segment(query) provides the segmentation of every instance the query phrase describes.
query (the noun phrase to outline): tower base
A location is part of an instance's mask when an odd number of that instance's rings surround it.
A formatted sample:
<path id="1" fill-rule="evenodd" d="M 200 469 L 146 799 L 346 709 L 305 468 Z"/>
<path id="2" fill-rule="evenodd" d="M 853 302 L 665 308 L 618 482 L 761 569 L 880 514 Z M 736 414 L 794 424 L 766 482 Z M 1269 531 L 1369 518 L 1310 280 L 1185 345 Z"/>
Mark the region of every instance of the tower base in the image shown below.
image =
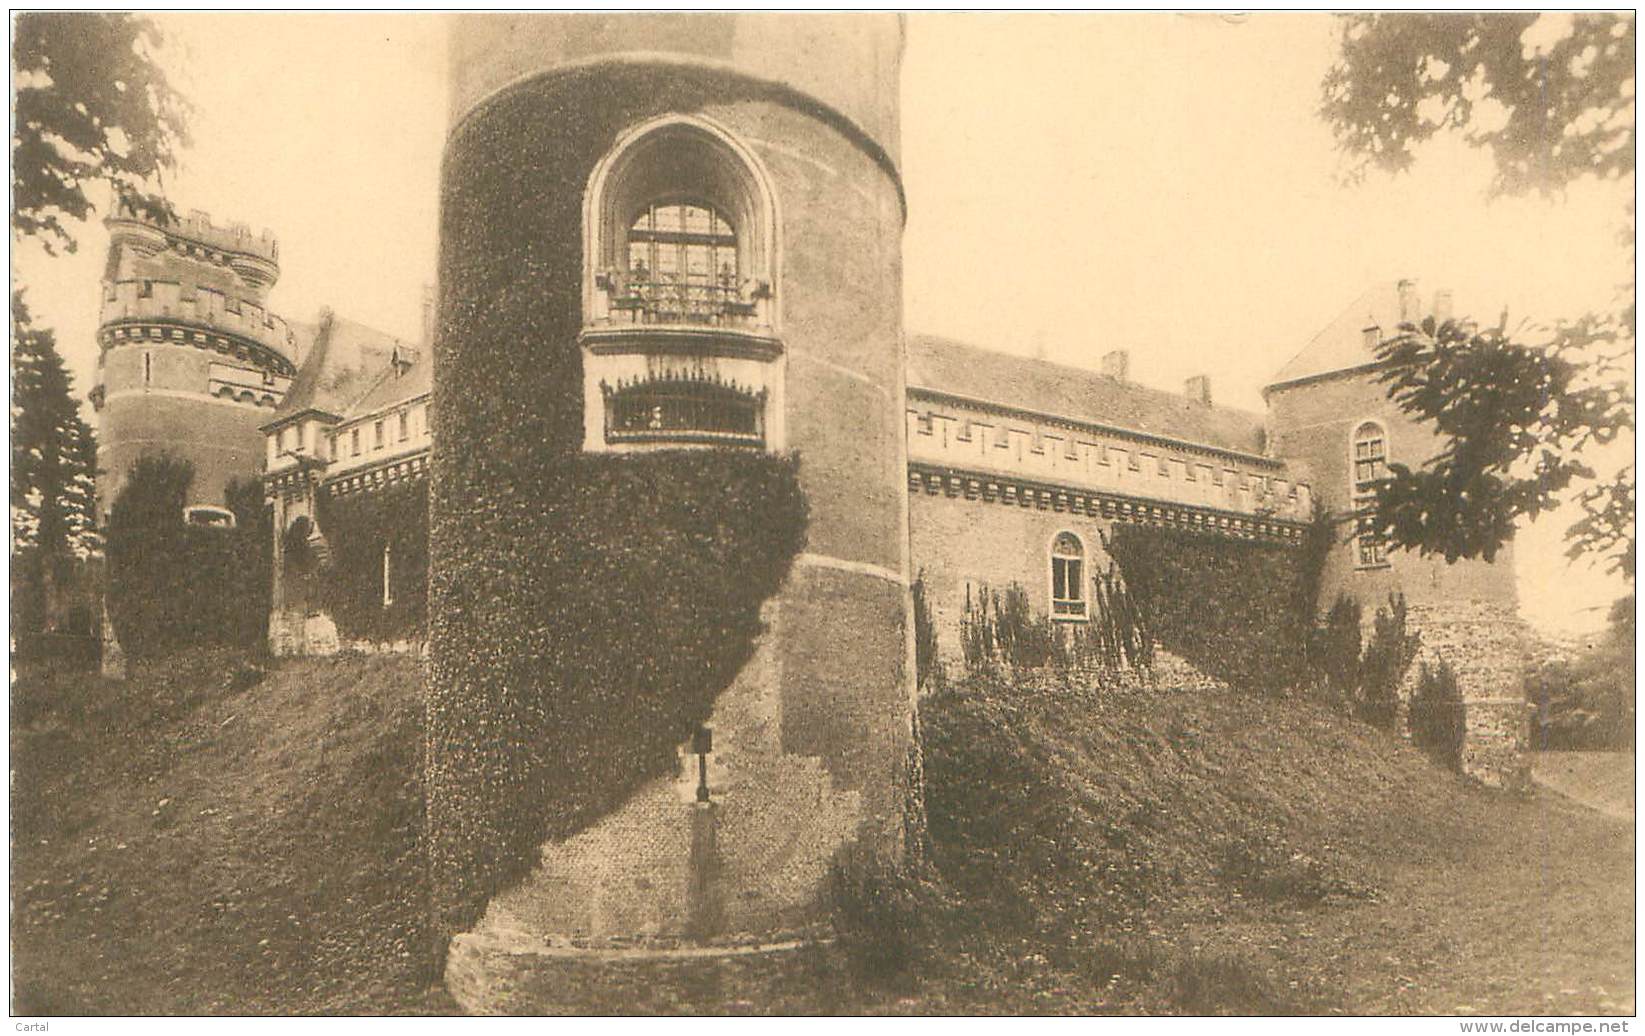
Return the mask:
<path id="1" fill-rule="evenodd" d="M 550 944 L 524 933 L 464 933 L 454 938 L 449 949 L 445 973 L 445 988 L 466 1012 L 479 1015 L 659 1015 L 759 1013 L 773 1006 L 740 999 L 739 992 L 773 989 L 787 984 L 806 985 L 805 975 L 817 965 L 827 943 L 827 929 L 813 929 L 774 941 L 740 944 L 682 943 L 673 947 L 593 948 Z"/>

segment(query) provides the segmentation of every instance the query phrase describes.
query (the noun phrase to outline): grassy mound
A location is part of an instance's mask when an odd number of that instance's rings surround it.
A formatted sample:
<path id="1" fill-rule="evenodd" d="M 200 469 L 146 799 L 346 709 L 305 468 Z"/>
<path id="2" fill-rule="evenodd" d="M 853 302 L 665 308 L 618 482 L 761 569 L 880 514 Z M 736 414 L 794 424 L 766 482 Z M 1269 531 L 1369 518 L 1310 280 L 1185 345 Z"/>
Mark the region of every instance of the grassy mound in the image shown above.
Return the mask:
<path id="1" fill-rule="evenodd" d="M 193 651 L 146 666 L 123 684 L 84 673 L 20 672 L 13 686 L 12 775 L 14 1012 L 47 1014 L 376 1013 L 418 1009 L 427 983 L 426 877 L 417 849 L 422 827 L 421 750 L 422 684 L 415 660 L 390 658 L 291 661 L 266 671 L 255 659 L 224 651 Z"/>
<path id="2" fill-rule="evenodd" d="M 871 975 L 902 975 L 887 1002 L 923 1012 L 1313 1013 L 1353 1006 L 1341 989 L 1348 974 L 1373 982 L 1391 967 L 1340 953 L 1312 956 L 1306 943 L 1317 927 L 1347 931 L 1420 901 L 1432 912 L 1423 875 L 1464 871 L 1481 849 L 1500 861 L 1515 824 L 1539 821 L 1532 806 L 1495 797 L 1434 766 L 1418 752 L 1318 701 L 1211 691 L 1118 692 L 1070 686 L 1026 688 L 979 677 L 922 700 L 929 843 L 909 874 L 855 877 L 838 888 L 842 939 Z"/>

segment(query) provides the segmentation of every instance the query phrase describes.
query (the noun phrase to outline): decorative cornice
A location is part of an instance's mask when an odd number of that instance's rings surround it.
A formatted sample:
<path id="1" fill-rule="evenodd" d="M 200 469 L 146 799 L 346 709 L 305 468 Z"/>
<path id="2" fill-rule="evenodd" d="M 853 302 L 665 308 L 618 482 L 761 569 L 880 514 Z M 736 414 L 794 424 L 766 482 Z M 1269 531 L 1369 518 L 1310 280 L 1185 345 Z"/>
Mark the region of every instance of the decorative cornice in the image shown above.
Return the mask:
<path id="1" fill-rule="evenodd" d="M 428 470 L 428 449 L 366 468 L 349 470 L 324 480 L 321 485 L 322 491 L 334 497 L 372 491 L 388 486 L 426 477 Z"/>
<path id="2" fill-rule="evenodd" d="M 296 369 L 292 361 L 268 346 L 241 335 L 219 329 L 203 329 L 181 321 L 156 318 L 133 317 L 110 321 L 99 328 L 98 337 L 101 347 L 105 350 L 124 345 L 166 345 L 178 347 L 188 346 L 232 356 L 268 368 L 288 377 L 295 377 Z"/>
<path id="3" fill-rule="evenodd" d="M 686 325 L 616 325 L 585 328 L 579 337 L 580 344 L 594 355 L 649 355 L 662 354 L 732 358 L 770 361 L 782 354 L 782 341 L 767 333 L 726 327 Z"/>
<path id="4" fill-rule="evenodd" d="M 933 496 L 940 494 L 1035 509 L 1084 514 L 1090 517 L 1176 528 L 1241 539 L 1257 539 L 1288 544 L 1300 543 L 1307 527 L 1305 522 L 1268 515 L 1249 514 L 1196 505 L 1170 502 L 921 463 L 910 462 L 908 474 L 909 490 Z"/>
<path id="5" fill-rule="evenodd" d="M 255 410 L 275 407 L 279 404 L 274 399 L 264 403 L 261 399 L 245 400 L 209 393 L 147 387 L 122 389 L 111 392 L 104 391 L 97 396 L 101 401 L 94 400 L 94 406 L 99 410 L 113 401 L 131 398 L 173 398 Z"/>
<path id="6" fill-rule="evenodd" d="M 910 384 L 906 390 L 910 400 L 917 398 L 1008 416 L 1189 453 L 1219 457 L 1273 470 L 1282 470 L 1286 464 L 1280 459 L 1128 428 L 1091 422 Z"/>

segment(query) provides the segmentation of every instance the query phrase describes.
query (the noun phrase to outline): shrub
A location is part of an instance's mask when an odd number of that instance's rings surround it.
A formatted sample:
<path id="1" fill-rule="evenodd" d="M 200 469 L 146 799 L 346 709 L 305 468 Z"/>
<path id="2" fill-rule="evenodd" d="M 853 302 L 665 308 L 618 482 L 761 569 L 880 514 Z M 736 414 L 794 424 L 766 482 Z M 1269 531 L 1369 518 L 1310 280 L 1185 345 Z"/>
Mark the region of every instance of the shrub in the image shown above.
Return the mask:
<path id="1" fill-rule="evenodd" d="M 923 692 L 941 685 L 944 680 L 944 669 L 939 653 L 937 629 L 930 610 L 923 569 L 911 585 L 915 642 L 917 688 Z"/>
<path id="2" fill-rule="evenodd" d="M 225 502 L 238 516 L 234 530 L 186 526 L 182 516 L 193 476 L 192 465 L 168 455 L 144 454 L 135 461 L 111 509 L 107 541 L 108 603 L 110 616 L 123 649 L 134 659 L 156 658 L 184 646 L 226 644 L 254 647 L 263 641 L 269 604 L 268 529 L 260 504 L 254 506 L 245 483 L 229 485 Z"/>
<path id="3" fill-rule="evenodd" d="M 1012 673 L 1043 668 L 1117 671 L 1121 668 L 1152 665 L 1153 645 L 1142 610 L 1112 568 L 1093 585 L 1092 614 L 1085 622 L 1057 622 L 1033 609 L 1026 591 L 1018 584 L 1009 585 L 1002 594 L 983 584 L 974 590 L 968 583 L 960 633 L 968 673 L 984 673 L 1001 666 Z"/>
<path id="4" fill-rule="evenodd" d="M 1447 661 L 1441 660 L 1435 668 L 1423 663 L 1420 669 L 1418 683 L 1410 702 L 1409 719 L 1413 741 L 1445 766 L 1453 770 L 1460 770 L 1466 730 L 1466 711 L 1455 673 Z"/>
<path id="5" fill-rule="evenodd" d="M 1315 630 L 1309 647 L 1310 661 L 1331 689 L 1352 700 L 1359 688 L 1360 670 L 1362 610 L 1358 601 L 1349 595 L 1340 594 L 1330 610 L 1324 624 Z"/>
<path id="6" fill-rule="evenodd" d="M 1374 618 L 1373 634 L 1361 660 L 1359 682 L 1361 693 L 1357 705 L 1358 715 L 1367 722 L 1384 729 L 1393 729 L 1399 695 L 1399 687 L 1417 652 L 1420 642 L 1419 636 L 1407 630 L 1407 607 L 1403 595 L 1390 594 L 1387 608 L 1379 608 Z"/>
<path id="7" fill-rule="evenodd" d="M 1603 636 L 1572 658 L 1546 661 L 1529 671 L 1526 681 L 1527 697 L 1535 706 L 1531 727 L 1532 746 L 1537 749 L 1564 750 L 1629 750 L 1635 744 L 1635 639 L 1631 594 L 1613 609 L 1610 626 Z"/>
<path id="8" fill-rule="evenodd" d="M 841 859 L 832 864 L 829 877 L 830 920 L 839 947 L 846 952 L 856 979 L 870 986 L 896 988 L 907 985 L 927 939 L 919 884 L 908 869 L 886 860 Z"/>

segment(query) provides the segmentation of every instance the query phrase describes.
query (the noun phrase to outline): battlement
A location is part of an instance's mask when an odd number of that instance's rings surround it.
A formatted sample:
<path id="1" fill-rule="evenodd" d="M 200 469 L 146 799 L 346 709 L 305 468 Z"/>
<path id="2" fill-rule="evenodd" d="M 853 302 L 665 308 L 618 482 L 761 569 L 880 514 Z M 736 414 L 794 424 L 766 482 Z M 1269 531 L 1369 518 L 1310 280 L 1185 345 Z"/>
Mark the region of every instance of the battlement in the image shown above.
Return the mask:
<path id="1" fill-rule="evenodd" d="M 200 210 L 191 210 L 187 215 L 168 222 L 161 222 L 137 211 L 124 201 L 117 203 L 107 222 L 112 234 L 119 235 L 122 223 L 159 231 L 172 241 L 182 241 L 206 250 L 261 260 L 277 268 L 279 252 L 277 240 L 271 230 L 265 228 L 255 237 L 248 224 L 234 221 L 225 226 L 214 225 L 209 214 Z"/>
<path id="2" fill-rule="evenodd" d="M 1303 523 L 1311 519 L 1312 488 L 1274 460 L 1147 436 L 1105 432 L 1066 423 L 1036 422 L 917 403 L 906 410 L 909 461 L 950 470 L 1066 486 L 1146 500 Z"/>
<path id="3" fill-rule="evenodd" d="M 105 283 L 100 313 L 101 339 L 105 348 L 124 336 L 108 325 L 143 320 L 154 320 L 191 326 L 203 334 L 214 332 L 235 336 L 262 346 L 293 362 L 297 359 L 295 337 L 287 322 L 255 301 L 237 298 L 205 287 L 173 281 L 143 280 Z"/>

